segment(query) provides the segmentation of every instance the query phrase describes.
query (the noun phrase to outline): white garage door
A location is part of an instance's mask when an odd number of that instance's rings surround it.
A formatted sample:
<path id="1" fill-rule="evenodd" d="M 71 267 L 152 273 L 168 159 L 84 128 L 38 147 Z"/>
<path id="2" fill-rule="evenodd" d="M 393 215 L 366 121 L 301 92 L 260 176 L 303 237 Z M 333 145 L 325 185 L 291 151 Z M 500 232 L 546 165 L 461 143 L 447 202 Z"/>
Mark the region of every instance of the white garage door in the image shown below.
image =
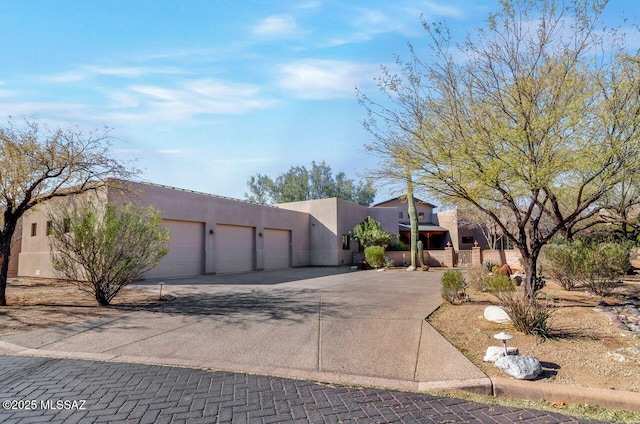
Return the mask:
<path id="1" fill-rule="evenodd" d="M 266 229 L 264 231 L 264 269 L 281 269 L 290 267 L 290 230 Z"/>
<path id="2" fill-rule="evenodd" d="M 255 234 L 255 229 L 251 227 L 227 225 L 222 225 L 218 224 L 216 234 L 216 250 L 217 260 L 216 273 L 229 273 L 250 271 L 254 269 L 254 256 L 255 246 L 254 242 Z"/>
<path id="3" fill-rule="evenodd" d="M 196 222 L 169 220 L 164 220 L 163 223 L 171 232 L 170 236 L 169 251 L 167 255 L 161 260 L 157 267 L 144 274 L 145 278 L 157 278 L 187 276 L 198 275 L 204 273 L 204 248 L 205 234 L 204 223 Z"/>

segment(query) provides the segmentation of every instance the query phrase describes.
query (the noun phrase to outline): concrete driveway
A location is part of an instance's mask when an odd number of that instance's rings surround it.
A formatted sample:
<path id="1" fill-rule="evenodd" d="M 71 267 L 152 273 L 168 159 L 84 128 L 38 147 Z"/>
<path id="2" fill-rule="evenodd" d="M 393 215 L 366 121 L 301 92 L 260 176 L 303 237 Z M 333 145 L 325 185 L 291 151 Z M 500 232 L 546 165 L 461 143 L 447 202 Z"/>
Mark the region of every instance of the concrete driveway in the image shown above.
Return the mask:
<path id="1" fill-rule="evenodd" d="M 135 312 L 116 318 L 89 321 L 61 327 L 8 336 L 0 340 L 0 347 L 22 354 L 190 366 L 336 382 L 421 390 L 456 387 L 490 393 L 490 380 L 440 335 L 423 319 L 440 305 L 440 272 L 368 271 L 350 271 L 345 268 L 302 268 L 231 275 L 204 276 L 164 281 L 163 291 L 176 299 L 150 311 Z M 136 284 L 137 288 L 159 292 L 159 280 Z"/>

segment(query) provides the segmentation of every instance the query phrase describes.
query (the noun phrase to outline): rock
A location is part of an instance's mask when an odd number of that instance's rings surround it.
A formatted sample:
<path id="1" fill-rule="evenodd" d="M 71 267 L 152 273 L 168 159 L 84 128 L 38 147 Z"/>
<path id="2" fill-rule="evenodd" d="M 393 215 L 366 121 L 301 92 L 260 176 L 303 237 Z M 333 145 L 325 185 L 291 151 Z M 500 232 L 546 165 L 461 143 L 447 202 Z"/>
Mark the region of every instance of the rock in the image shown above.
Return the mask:
<path id="1" fill-rule="evenodd" d="M 409 266 L 406 270 L 407 271 L 415 271 L 417 268 L 413 266 Z"/>
<path id="2" fill-rule="evenodd" d="M 494 362 L 500 357 L 505 356 L 504 346 L 490 346 L 487 350 L 483 361 L 488 362 Z M 508 347 L 507 349 L 509 355 L 517 355 L 520 353 L 516 347 Z"/>
<path id="3" fill-rule="evenodd" d="M 511 319 L 504 309 L 498 306 L 488 306 L 484 311 L 484 318 L 490 321 L 502 324 L 507 324 L 511 323 Z"/>
<path id="4" fill-rule="evenodd" d="M 615 360 L 622 362 L 640 363 L 640 348 L 634 347 L 627 348 L 622 348 L 618 349 L 613 352 L 608 352 L 607 355 L 608 356 Z"/>
<path id="5" fill-rule="evenodd" d="M 542 372 L 542 368 L 540 362 L 537 358 L 530 356 L 520 356 L 508 355 L 499 357 L 495 362 L 496 367 L 500 369 L 503 372 L 517 379 L 524 380 L 532 380 L 538 377 Z"/>

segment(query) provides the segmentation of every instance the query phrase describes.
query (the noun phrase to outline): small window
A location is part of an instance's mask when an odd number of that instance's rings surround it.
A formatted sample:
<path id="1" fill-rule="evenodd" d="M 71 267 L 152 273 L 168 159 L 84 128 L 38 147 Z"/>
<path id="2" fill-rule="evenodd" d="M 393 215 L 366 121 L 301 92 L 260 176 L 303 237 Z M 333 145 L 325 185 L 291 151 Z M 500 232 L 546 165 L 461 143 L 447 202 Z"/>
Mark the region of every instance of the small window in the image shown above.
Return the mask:
<path id="1" fill-rule="evenodd" d="M 346 235 L 346 234 L 342 236 L 342 249 L 345 250 L 350 250 L 350 239 L 349 235 Z"/>
<path id="2" fill-rule="evenodd" d="M 424 214 L 423 212 L 419 212 L 418 214 L 418 218 L 420 219 L 424 219 Z"/>
<path id="3" fill-rule="evenodd" d="M 71 225 L 70 218 L 65 218 L 63 222 L 64 228 L 64 233 L 69 233 Z"/>
<path id="4" fill-rule="evenodd" d="M 462 243 L 465 244 L 473 244 L 474 242 L 474 237 L 472 236 L 463 236 L 462 239 Z"/>
<path id="5" fill-rule="evenodd" d="M 31 226 L 31 237 L 35 237 L 37 234 L 37 223 L 32 223 Z"/>
<path id="6" fill-rule="evenodd" d="M 398 217 L 399 219 L 403 219 L 403 212 L 401 211 L 398 212 Z"/>
<path id="7" fill-rule="evenodd" d="M 47 221 L 46 226 L 46 235 L 49 236 L 51 235 L 53 231 L 52 228 L 52 221 Z"/>

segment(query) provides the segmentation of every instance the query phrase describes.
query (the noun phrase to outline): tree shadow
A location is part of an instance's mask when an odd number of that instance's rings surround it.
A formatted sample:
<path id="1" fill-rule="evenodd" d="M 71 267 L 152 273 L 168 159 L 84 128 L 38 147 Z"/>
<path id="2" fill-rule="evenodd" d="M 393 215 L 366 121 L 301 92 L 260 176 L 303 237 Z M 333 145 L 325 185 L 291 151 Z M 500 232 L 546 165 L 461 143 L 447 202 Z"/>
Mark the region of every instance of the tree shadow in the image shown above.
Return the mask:
<path id="1" fill-rule="evenodd" d="M 316 318 L 321 314 L 325 316 L 340 317 L 347 316 L 343 311 L 349 305 L 332 302 L 320 301 L 320 296 L 314 290 L 270 291 L 256 289 L 246 292 L 240 292 L 212 294 L 193 294 L 181 295 L 169 302 L 157 306 L 149 311 L 176 316 L 197 316 L 203 318 L 221 319 L 226 323 L 234 323 L 238 324 L 244 321 L 264 320 L 271 321 L 287 321 L 299 323 L 307 320 L 311 317 Z"/>
<path id="2" fill-rule="evenodd" d="M 562 369 L 560 365 L 552 362 L 541 361 L 540 363 L 543 370 L 541 374 L 535 380 L 549 379 L 558 375 L 558 370 Z"/>

